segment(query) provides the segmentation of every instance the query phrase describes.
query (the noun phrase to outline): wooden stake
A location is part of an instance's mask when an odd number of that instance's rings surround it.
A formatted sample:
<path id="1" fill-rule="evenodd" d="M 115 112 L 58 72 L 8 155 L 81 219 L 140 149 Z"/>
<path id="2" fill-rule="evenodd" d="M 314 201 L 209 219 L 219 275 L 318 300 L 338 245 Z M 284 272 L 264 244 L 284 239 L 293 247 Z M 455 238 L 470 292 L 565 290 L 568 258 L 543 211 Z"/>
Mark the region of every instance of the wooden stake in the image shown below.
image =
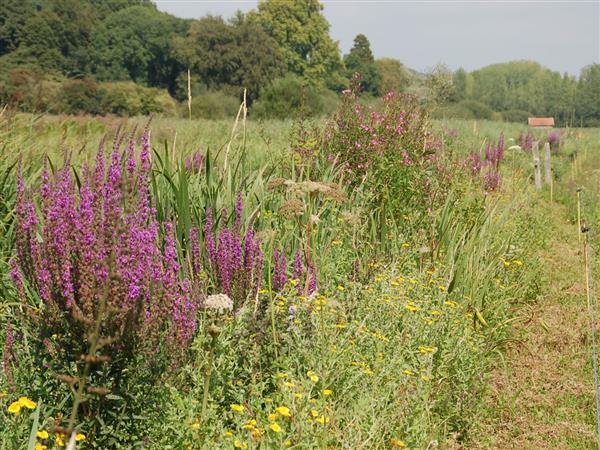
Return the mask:
<path id="1" fill-rule="evenodd" d="M 592 340 L 592 361 L 594 381 L 595 407 L 596 405 L 596 422 L 597 442 L 600 447 L 600 394 L 597 359 L 597 349 L 596 338 L 595 311 L 593 297 L 591 257 L 590 231 L 587 225 L 583 223 L 583 227 L 580 231 L 585 234 L 584 247 L 584 256 L 587 300 Z"/>
<path id="2" fill-rule="evenodd" d="M 577 216 L 578 236 L 578 241 L 581 242 L 581 188 L 577 188 Z"/>
<path id="3" fill-rule="evenodd" d="M 538 192 L 542 189 L 541 170 L 541 165 L 539 147 L 539 140 L 533 143 L 532 151 L 534 167 L 534 172 L 535 188 Z"/>
<path id="4" fill-rule="evenodd" d="M 187 75 L 188 101 L 188 110 L 189 120 L 193 119 L 192 118 L 192 103 L 191 82 L 191 75 L 190 70 L 188 67 Z"/>
<path id="5" fill-rule="evenodd" d="M 553 184 L 552 183 L 551 162 L 551 156 L 550 145 L 547 141 L 544 145 L 544 159 L 545 179 L 545 183 L 549 185 Z"/>

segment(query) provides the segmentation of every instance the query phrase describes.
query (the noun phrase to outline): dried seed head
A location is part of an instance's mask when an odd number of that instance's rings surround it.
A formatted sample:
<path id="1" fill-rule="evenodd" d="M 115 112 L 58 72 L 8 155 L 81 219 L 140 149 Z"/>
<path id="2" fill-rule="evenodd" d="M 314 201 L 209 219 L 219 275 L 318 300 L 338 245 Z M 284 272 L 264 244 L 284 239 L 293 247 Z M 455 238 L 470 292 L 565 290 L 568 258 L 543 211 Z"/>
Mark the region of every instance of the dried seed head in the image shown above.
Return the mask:
<path id="1" fill-rule="evenodd" d="M 267 185 L 269 190 L 272 190 L 284 185 L 286 181 L 286 179 L 282 178 L 274 178 L 270 180 L 269 181 Z"/>
<path id="2" fill-rule="evenodd" d="M 279 215 L 284 218 L 293 218 L 302 215 L 304 211 L 304 204 L 301 200 L 297 199 L 291 199 L 284 202 L 279 209 L 278 212 Z"/>
<path id="3" fill-rule="evenodd" d="M 109 394 L 111 391 L 110 389 L 99 387 L 88 387 L 87 390 L 88 393 L 102 396 L 105 395 Z"/>
<path id="4" fill-rule="evenodd" d="M 346 201 L 347 201 L 348 198 L 346 192 L 336 187 L 337 188 L 329 188 L 329 190 L 324 194 L 325 198 L 338 202 L 342 203 Z"/>
<path id="5" fill-rule="evenodd" d="M 59 380 L 67 384 L 73 385 L 79 381 L 79 377 L 75 377 L 67 375 L 61 374 L 59 374 L 55 377 Z"/>
<path id="6" fill-rule="evenodd" d="M 345 211 L 341 213 L 341 217 L 343 221 L 353 226 L 360 225 L 361 222 L 360 215 L 355 212 Z"/>
<path id="7" fill-rule="evenodd" d="M 218 326 L 214 325 L 210 325 L 207 327 L 207 331 L 210 336 L 214 338 L 218 337 L 221 331 L 221 330 Z"/>

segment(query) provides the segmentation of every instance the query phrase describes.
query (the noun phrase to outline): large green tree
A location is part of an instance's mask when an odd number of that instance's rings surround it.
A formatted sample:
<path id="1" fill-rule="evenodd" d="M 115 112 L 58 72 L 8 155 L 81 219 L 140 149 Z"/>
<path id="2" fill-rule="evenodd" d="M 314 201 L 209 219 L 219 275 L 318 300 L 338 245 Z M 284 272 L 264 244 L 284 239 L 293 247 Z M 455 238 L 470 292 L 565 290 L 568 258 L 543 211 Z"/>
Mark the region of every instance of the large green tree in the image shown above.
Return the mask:
<path id="1" fill-rule="evenodd" d="M 220 17 L 209 16 L 196 21 L 191 26 L 185 39 L 178 39 L 176 45 L 176 57 L 184 67 L 190 68 L 193 74 L 208 88 L 234 90 L 238 93 L 245 87 L 248 91 L 248 97 L 251 101 L 257 98 L 261 89 L 274 79 L 283 75 L 286 68 L 285 62 L 277 44 L 256 22 L 247 20 L 245 16 L 238 14 L 231 23 L 227 23 Z"/>
<path id="2" fill-rule="evenodd" d="M 435 66 L 428 74 L 426 78 L 426 85 L 428 89 L 428 93 L 429 99 L 435 103 L 443 103 L 451 99 L 455 94 L 455 87 L 453 81 L 453 75 L 451 70 L 445 65 L 440 63 Z"/>
<path id="3" fill-rule="evenodd" d="M 268 34 L 274 38 L 280 48 L 289 71 L 303 77 L 308 81 L 317 84 L 325 84 L 331 87 L 336 88 L 343 86 L 344 82 L 342 75 L 343 66 L 338 45 L 329 35 L 329 23 L 322 14 L 323 6 L 318 0 L 260 0 L 258 7 L 258 12 L 251 16 L 253 20 L 257 20 Z"/>
<path id="4" fill-rule="evenodd" d="M 410 75 L 403 65 L 399 60 L 391 58 L 382 58 L 376 60 L 375 63 L 378 70 L 381 75 L 382 79 L 380 91 L 384 94 L 391 91 L 400 92 L 404 92 L 410 84 Z"/>
<path id="5" fill-rule="evenodd" d="M 360 73 L 361 84 L 362 88 L 373 95 L 379 95 L 381 90 L 382 82 L 382 76 L 378 69 L 370 47 L 370 42 L 364 34 L 360 34 L 355 37 L 353 46 L 344 58 L 348 78 L 352 77 L 354 73 Z"/>
<path id="6" fill-rule="evenodd" d="M 584 125 L 593 126 L 600 126 L 600 64 L 593 64 L 583 68 L 577 89 L 576 99 L 577 101 L 577 114 Z"/>
<path id="7" fill-rule="evenodd" d="M 157 10 L 142 5 L 121 9 L 109 15 L 97 26 L 92 35 L 91 70 L 100 80 L 130 80 L 140 83 L 155 86 L 164 86 L 172 88 L 172 81 L 180 69 L 172 56 L 172 41 L 175 35 L 184 35 L 188 22 Z"/>

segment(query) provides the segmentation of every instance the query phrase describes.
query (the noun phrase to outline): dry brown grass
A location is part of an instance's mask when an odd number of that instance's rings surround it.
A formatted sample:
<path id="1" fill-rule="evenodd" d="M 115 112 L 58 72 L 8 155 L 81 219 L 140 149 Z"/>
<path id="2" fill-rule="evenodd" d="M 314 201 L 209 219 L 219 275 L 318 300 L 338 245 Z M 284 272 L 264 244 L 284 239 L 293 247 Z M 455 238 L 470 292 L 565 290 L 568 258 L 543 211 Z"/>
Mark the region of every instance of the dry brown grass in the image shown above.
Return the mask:
<path id="1" fill-rule="evenodd" d="M 515 327 L 513 337 L 522 343 L 506 348 L 505 365 L 492 372 L 489 394 L 486 400 L 486 413 L 471 437 L 476 441 L 467 448 L 480 449 L 595 449 L 594 399 L 590 355 L 590 334 L 581 256 L 574 227 L 562 223 L 557 225 L 549 248 L 540 254 L 539 262 L 545 269 L 544 285 L 545 295 L 530 309 L 522 311 L 523 318 Z M 564 216 L 561 208 L 553 207 L 551 211 L 559 219 Z"/>

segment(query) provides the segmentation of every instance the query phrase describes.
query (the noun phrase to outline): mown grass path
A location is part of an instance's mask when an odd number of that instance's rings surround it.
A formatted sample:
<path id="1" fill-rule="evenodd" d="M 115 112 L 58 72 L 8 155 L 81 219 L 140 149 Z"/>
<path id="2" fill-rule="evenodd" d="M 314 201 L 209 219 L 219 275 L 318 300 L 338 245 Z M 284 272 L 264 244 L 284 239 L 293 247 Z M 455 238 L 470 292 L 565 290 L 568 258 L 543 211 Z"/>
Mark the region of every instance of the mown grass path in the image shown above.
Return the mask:
<path id="1" fill-rule="evenodd" d="M 473 442 L 468 448 L 479 449 L 597 449 L 595 438 L 594 398 L 591 362 L 591 336 L 585 292 L 582 246 L 578 241 L 575 227 L 565 220 L 566 215 L 562 207 L 551 204 L 544 213 L 555 219 L 546 249 L 540 251 L 539 262 L 543 267 L 542 296 L 536 303 L 515 312 L 519 319 L 514 328 L 511 342 L 505 353 L 505 359 L 492 374 L 489 393 L 486 399 L 486 409 L 471 438 Z M 596 274 L 600 276 L 600 267 L 596 267 Z"/>

